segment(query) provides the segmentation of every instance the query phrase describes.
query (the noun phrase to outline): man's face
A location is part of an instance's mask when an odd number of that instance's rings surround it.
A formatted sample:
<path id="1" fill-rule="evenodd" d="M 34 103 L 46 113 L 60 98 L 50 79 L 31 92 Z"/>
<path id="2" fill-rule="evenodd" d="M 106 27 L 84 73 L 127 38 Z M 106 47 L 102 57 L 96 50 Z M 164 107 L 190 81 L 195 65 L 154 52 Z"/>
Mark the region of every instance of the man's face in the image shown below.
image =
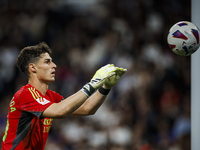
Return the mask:
<path id="1" fill-rule="evenodd" d="M 37 71 L 36 71 L 38 79 L 42 82 L 44 82 L 48 84 L 49 83 L 54 81 L 55 79 L 55 70 L 57 66 L 52 62 L 52 59 L 48 53 L 45 53 L 41 54 L 41 57 L 37 63 L 35 64 L 36 66 Z"/>

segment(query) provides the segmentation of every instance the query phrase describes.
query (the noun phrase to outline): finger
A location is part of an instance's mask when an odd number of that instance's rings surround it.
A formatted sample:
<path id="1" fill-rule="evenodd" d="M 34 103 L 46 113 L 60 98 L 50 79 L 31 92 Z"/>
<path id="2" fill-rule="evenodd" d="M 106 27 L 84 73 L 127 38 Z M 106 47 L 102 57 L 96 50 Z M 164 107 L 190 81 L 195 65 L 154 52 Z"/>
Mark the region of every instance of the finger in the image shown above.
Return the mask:
<path id="1" fill-rule="evenodd" d="M 119 68 L 117 69 L 123 71 L 127 71 L 127 69 L 123 68 L 116 67 Z"/>
<path id="2" fill-rule="evenodd" d="M 101 68 L 100 71 L 100 72 L 104 73 L 108 70 L 110 69 L 110 70 L 115 66 L 112 64 L 107 64 L 107 65 Z"/>
<path id="3" fill-rule="evenodd" d="M 118 69 L 117 68 L 111 65 L 112 66 L 107 67 L 102 73 L 104 74 L 104 73 L 108 74 L 112 72 L 114 72 Z"/>
<path id="4" fill-rule="evenodd" d="M 109 78 L 115 75 L 116 73 L 117 72 L 112 72 L 108 74 L 106 78 Z"/>
<path id="5" fill-rule="evenodd" d="M 116 72 L 118 73 L 116 74 L 122 76 L 127 70 L 128 69 L 121 68 L 117 68 Z"/>
<path id="6" fill-rule="evenodd" d="M 104 66 L 99 69 L 105 69 L 111 66 L 113 64 L 108 64 Z"/>

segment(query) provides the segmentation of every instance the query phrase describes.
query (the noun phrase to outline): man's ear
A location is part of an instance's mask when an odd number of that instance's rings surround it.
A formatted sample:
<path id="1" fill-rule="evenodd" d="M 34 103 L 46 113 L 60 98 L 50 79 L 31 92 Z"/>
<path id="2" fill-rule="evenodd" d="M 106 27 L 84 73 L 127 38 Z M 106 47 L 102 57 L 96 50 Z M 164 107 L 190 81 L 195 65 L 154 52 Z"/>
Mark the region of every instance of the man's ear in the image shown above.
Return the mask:
<path id="1" fill-rule="evenodd" d="M 29 66 L 30 73 L 31 72 L 36 73 L 36 67 L 34 63 L 30 63 Z"/>

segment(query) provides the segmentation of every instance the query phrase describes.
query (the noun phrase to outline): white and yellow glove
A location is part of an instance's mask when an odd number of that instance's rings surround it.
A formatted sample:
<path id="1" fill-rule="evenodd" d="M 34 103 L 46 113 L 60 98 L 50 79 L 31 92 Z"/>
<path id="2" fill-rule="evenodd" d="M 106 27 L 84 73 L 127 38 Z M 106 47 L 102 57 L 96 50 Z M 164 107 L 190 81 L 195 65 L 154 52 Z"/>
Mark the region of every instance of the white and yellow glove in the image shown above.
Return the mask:
<path id="1" fill-rule="evenodd" d="M 127 69 L 116 67 L 115 66 L 116 70 L 114 75 L 107 78 L 104 83 L 102 87 L 98 89 L 99 93 L 100 93 L 105 96 L 107 96 L 110 91 L 111 88 L 116 85 L 121 77 L 127 70 Z"/>
<path id="2" fill-rule="evenodd" d="M 104 83 L 103 87 L 106 89 L 110 89 L 117 84 L 122 75 L 127 71 L 127 69 L 121 68 L 116 67 L 116 69 L 115 73 L 116 71 L 115 75 L 112 76 L 106 79 L 106 81 Z"/>
<path id="3" fill-rule="evenodd" d="M 101 67 L 98 71 L 97 70 L 95 74 L 89 83 L 85 84 L 81 90 L 89 97 L 90 96 L 94 93 L 94 91 L 101 87 L 107 78 L 114 76 L 116 73 L 115 71 L 118 69 L 112 64 L 108 64 L 108 65 Z"/>

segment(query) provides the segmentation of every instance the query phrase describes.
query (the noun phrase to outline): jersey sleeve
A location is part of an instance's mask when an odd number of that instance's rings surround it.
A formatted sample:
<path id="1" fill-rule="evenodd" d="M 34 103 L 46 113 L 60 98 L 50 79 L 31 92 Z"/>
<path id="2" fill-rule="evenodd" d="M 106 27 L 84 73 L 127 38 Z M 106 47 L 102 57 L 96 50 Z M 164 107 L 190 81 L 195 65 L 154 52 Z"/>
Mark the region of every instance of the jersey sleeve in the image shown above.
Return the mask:
<path id="1" fill-rule="evenodd" d="M 24 111 L 31 113 L 35 115 L 36 115 L 39 119 L 44 110 L 50 106 L 53 102 L 49 99 L 47 99 L 43 96 L 36 90 L 34 89 L 36 88 L 26 88 L 28 89 L 24 89 L 21 93 L 18 100 L 19 105 L 17 106 L 19 106 L 19 110 Z"/>

